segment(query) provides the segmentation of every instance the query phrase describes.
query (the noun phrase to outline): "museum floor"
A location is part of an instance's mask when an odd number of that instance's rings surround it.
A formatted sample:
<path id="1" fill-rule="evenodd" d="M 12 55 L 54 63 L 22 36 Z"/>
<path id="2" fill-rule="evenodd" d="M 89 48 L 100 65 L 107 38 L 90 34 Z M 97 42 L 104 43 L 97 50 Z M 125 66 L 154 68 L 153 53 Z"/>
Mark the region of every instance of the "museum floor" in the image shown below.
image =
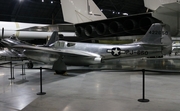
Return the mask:
<path id="1" fill-rule="evenodd" d="M 180 107 L 180 73 L 173 73 L 145 72 L 146 84 L 146 94 L 145 98 L 149 99 L 151 102 L 143 103 L 136 101 L 142 97 L 142 72 L 125 72 L 102 70 L 104 71 L 94 71 L 78 68 L 73 69 L 69 68 L 66 76 L 58 75 L 54 75 L 54 72 L 49 70 L 43 70 L 43 92 L 47 93 L 44 95 L 37 95 L 38 92 L 40 92 L 39 79 L 39 69 L 26 69 L 25 72 L 26 75 L 20 75 L 22 71 L 20 66 L 14 69 L 15 75 L 15 80 L 8 80 L 10 77 L 10 69 L 8 68 L 0 67 L 0 111 L 179 111 Z"/>

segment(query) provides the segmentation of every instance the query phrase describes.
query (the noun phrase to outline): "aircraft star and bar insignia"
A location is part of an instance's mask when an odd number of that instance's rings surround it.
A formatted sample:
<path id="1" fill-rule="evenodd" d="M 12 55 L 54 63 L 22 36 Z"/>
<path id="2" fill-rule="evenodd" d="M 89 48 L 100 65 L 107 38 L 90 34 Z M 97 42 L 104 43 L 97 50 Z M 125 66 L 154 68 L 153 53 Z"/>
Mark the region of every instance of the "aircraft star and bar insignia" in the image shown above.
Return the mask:
<path id="1" fill-rule="evenodd" d="M 110 53 L 114 56 L 120 56 L 121 54 L 132 55 L 147 55 L 150 53 L 146 50 L 122 50 L 118 47 L 115 47 L 111 49 L 107 49 L 107 53 Z"/>
<path id="2" fill-rule="evenodd" d="M 111 53 L 113 56 L 120 56 L 121 54 L 121 49 L 119 47 L 115 47 L 111 49 L 107 49 L 107 53 Z"/>

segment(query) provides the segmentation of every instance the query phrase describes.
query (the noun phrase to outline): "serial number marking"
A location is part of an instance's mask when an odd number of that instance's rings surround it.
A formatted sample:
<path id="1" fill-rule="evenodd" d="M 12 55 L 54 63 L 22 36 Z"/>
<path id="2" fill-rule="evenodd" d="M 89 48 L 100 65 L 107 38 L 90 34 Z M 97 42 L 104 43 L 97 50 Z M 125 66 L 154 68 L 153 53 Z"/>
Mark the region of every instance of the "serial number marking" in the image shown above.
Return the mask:
<path id="1" fill-rule="evenodd" d="M 134 50 L 130 51 L 129 55 L 130 54 L 131 55 L 135 54 L 140 55 L 148 55 L 148 51 L 143 51 L 137 50 L 139 51 L 132 51 Z"/>
<path id="2" fill-rule="evenodd" d="M 107 51 L 105 52 L 110 53 L 114 56 L 120 56 L 121 54 L 130 55 L 148 55 L 148 51 L 137 50 L 133 51 L 135 50 L 121 50 L 120 48 L 116 47 L 111 49 L 107 49 Z"/>
<path id="3" fill-rule="evenodd" d="M 149 31 L 149 34 L 155 34 L 153 35 L 158 34 L 160 35 L 160 34 L 164 35 L 168 35 L 168 31 Z"/>

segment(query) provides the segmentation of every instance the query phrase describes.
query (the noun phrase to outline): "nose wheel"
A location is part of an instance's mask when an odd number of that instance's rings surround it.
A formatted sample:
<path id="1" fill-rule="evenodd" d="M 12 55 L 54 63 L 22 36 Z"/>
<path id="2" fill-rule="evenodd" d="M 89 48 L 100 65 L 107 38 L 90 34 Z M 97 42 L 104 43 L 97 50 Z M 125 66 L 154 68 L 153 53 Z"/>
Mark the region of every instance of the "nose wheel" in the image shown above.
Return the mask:
<path id="1" fill-rule="evenodd" d="M 27 64 L 27 68 L 30 69 L 34 68 L 33 67 L 33 65 L 32 61 L 29 61 Z"/>

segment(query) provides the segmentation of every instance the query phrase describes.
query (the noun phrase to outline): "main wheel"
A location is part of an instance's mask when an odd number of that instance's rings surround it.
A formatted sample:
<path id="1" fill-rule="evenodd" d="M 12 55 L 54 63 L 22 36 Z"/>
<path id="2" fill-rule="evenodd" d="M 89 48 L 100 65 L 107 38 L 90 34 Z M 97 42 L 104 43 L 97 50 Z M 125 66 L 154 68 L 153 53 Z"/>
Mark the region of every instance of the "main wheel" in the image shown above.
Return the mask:
<path id="1" fill-rule="evenodd" d="M 54 71 L 57 73 L 55 74 L 66 75 L 66 71 L 56 71 L 58 70 Z"/>
<path id="2" fill-rule="evenodd" d="M 27 66 L 30 70 L 31 69 L 33 68 L 33 64 L 30 60 L 27 64 Z"/>
<path id="3" fill-rule="evenodd" d="M 175 52 L 175 55 L 179 54 L 177 53 L 179 52 Z"/>

